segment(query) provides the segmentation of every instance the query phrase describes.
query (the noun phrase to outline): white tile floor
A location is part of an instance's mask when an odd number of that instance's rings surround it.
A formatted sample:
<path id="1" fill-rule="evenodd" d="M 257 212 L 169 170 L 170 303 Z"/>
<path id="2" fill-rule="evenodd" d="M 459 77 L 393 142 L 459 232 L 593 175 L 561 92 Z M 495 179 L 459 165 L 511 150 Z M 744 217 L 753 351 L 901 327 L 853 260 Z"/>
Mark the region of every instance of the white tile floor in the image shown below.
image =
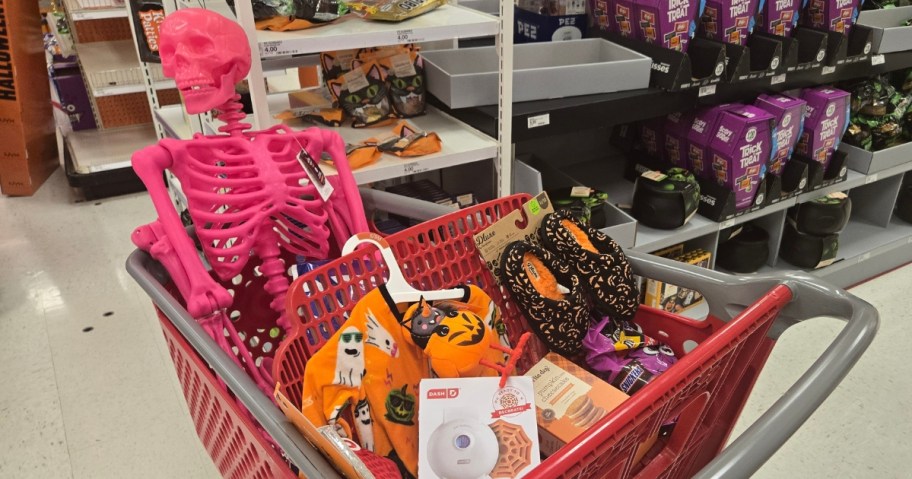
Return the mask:
<path id="1" fill-rule="evenodd" d="M 122 267 L 132 247 L 128 237 L 135 226 L 153 219 L 153 208 L 144 194 L 76 204 L 60 171 L 32 198 L 0 198 L 0 469 L 0 478 L 211 478 L 219 476 L 196 438 L 151 305 Z M 824 405 L 754 477 L 775 479 L 796 477 L 908 478 L 907 456 L 912 450 L 912 380 L 905 355 L 912 341 L 912 267 L 906 267 L 852 290 L 879 308 L 883 324 L 873 346 Z M 840 329 L 839 321 L 821 318 L 794 327 L 782 337 L 765 368 L 744 411 L 737 432 L 766 409 L 821 352 Z"/>

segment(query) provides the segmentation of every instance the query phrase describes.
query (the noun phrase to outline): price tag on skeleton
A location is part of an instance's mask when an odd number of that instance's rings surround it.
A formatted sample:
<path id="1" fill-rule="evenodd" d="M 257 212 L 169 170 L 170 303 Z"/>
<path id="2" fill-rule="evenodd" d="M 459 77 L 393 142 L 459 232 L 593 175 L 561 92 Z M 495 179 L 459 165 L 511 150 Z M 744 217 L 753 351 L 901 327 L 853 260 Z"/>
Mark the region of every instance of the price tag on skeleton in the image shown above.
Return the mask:
<path id="1" fill-rule="evenodd" d="M 717 85 L 713 84 L 714 85 L 710 85 L 704 86 L 699 89 L 698 96 L 701 97 L 715 94 Z"/>
<path id="2" fill-rule="evenodd" d="M 773 76 L 770 83 L 772 85 L 781 84 L 779 83 L 784 83 L 786 79 L 786 74 L 782 74 Z"/>
<path id="3" fill-rule="evenodd" d="M 296 157 L 299 163 L 307 175 L 311 182 L 316 188 L 320 196 L 325 201 L 327 202 L 333 191 L 333 188 L 322 171 L 319 165 L 303 147 Z"/>
<path id="4" fill-rule="evenodd" d="M 882 53 L 877 55 L 873 55 L 871 58 L 871 62 L 872 66 L 880 65 L 885 63 L 885 57 Z"/>
<path id="5" fill-rule="evenodd" d="M 390 62 L 395 76 L 401 78 L 415 76 L 416 72 L 413 61 L 411 59 L 410 55 L 406 54 L 401 54 L 390 57 Z"/>
<path id="6" fill-rule="evenodd" d="M 369 87 L 370 85 L 362 69 L 361 68 L 357 68 L 344 74 L 343 78 L 346 88 L 350 92 L 355 92 Z"/>
<path id="7" fill-rule="evenodd" d="M 835 66 L 824 66 L 822 69 L 821 73 L 822 75 L 826 75 L 831 74 L 835 72 L 836 68 Z"/>

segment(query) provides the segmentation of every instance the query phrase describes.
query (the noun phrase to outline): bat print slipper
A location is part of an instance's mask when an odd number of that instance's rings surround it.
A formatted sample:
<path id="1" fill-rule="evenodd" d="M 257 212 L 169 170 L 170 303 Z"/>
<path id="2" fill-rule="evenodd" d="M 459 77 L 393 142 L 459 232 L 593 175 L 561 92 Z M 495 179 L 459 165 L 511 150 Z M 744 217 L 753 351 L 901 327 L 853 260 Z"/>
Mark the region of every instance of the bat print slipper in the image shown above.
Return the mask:
<path id="1" fill-rule="evenodd" d="M 534 245 L 520 241 L 508 245 L 501 256 L 500 273 L 503 285 L 508 288 L 521 311 L 529 323 L 531 330 L 553 351 L 569 356 L 578 354 L 589 326 L 590 313 L 583 286 L 571 267 L 556 256 Z"/>
<path id="2" fill-rule="evenodd" d="M 624 321 L 633 319 L 639 304 L 639 290 L 628 261 L 619 245 L 607 235 L 593 228 L 581 225 L 569 211 L 557 211 L 544 218 L 539 229 L 539 234 L 543 247 L 558 256 L 567 264 L 572 265 L 579 278 L 586 288 L 597 310 L 617 320 Z"/>

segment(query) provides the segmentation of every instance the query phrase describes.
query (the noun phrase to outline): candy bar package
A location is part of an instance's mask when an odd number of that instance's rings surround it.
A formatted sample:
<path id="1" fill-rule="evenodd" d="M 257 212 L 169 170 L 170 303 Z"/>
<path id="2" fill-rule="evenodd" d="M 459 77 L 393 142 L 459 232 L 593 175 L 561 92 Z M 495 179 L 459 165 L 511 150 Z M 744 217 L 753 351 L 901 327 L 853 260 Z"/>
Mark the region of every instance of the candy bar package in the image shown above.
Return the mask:
<path id="1" fill-rule="evenodd" d="M 675 166 L 686 169 L 690 168 L 688 157 L 688 143 L 687 138 L 695 117 L 694 112 L 680 112 L 669 114 L 666 118 L 664 128 L 664 140 L 665 158 Z"/>
<path id="2" fill-rule="evenodd" d="M 687 150 L 689 169 L 699 178 L 711 179 L 711 157 L 708 148 L 715 132 L 717 122 L 721 113 L 727 109 L 734 108 L 737 104 L 724 104 L 701 109 L 696 112 L 687 135 Z"/>
<path id="3" fill-rule="evenodd" d="M 140 59 L 145 62 L 161 63 L 161 59 L 159 53 L 159 32 L 160 26 L 165 16 L 164 8 L 161 0 L 131 0 L 132 10 L 134 16 L 133 23 L 138 43 L 138 48 Z"/>
<path id="4" fill-rule="evenodd" d="M 772 114 L 776 120 L 776 142 L 777 148 L 773 153 L 769 167 L 769 172 L 774 175 L 780 175 L 792 154 L 804 128 L 804 116 L 806 105 L 804 100 L 781 94 L 761 94 L 753 105 Z"/>
<path id="5" fill-rule="evenodd" d="M 429 12 L 447 3 L 446 0 L 357 0 L 346 4 L 354 13 L 366 19 L 382 21 L 397 22 Z"/>
<path id="6" fill-rule="evenodd" d="M 740 105 L 721 113 L 709 150 L 711 154 L 711 176 L 717 183 L 730 189 L 735 195 L 735 210 L 742 210 L 751 206 L 757 193 L 760 181 L 764 178 L 771 155 L 777 149 L 776 144 L 775 119 L 773 115 L 761 109 L 747 105 Z"/>
<path id="7" fill-rule="evenodd" d="M 804 130 L 795 149 L 797 153 L 822 164 L 826 168 L 848 125 L 850 106 L 850 94 L 845 91 L 830 87 L 822 86 L 813 88 L 804 89 L 801 94 L 801 98 L 807 102 Z"/>
<path id="8" fill-rule="evenodd" d="M 818 29 L 842 33 L 848 35 L 852 26 L 857 18 L 859 10 L 863 2 L 862 0 L 809 0 L 805 12 L 802 16 L 802 23 L 810 27 Z"/>
<path id="9" fill-rule="evenodd" d="M 769 34 L 785 37 L 790 37 L 792 29 L 797 25 L 800 16 L 800 12 L 805 8 L 808 0 L 766 0 L 765 5 L 761 6 L 758 12 L 757 19 L 757 27 L 759 30 Z"/>
<path id="10" fill-rule="evenodd" d="M 408 118 L 425 114 L 426 102 L 425 73 L 423 60 L 418 53 L 417 49 L 410 49 L 377 59 L 378 63 L 385 68 L 389 84 L 389 94 L 394 112 L 398 117 Z"/>
<path id="11" fill-rule="evenodd" d="M 747 39 L 754 27 L 756 12 L 762 7 L 765 0 L 707 0 L 702 16 L 701 30 L 704 37 L 727 43 L 738 45 L 746 45 Z"/>
<path id="12" fill-rule="evenodd" d="M 589 366 L 599 377 L 628 395 L 633 395 L 655 377 L 667 371 L 677 360 L 672 350 L 644 333 L 639 325 L 632 322 L 616 322 L 609 317 L 605 317 L 589 329 L 582 345 L 586 351 L 586 361 Z"/>
<path id="13" fill-rule="evenodd" d="M 649 43 L 656 43 L 667 49 L 685 52 L 696 29 L 696 19 L 702 15 L 705 0 L 635 0 L 636 8 L 635 14 L 637 33 L 637 37 Z"/>
<path id="14" fill-rule="evenodd" d="M 265 30 L 284 31 L 305 29 L 316 25 L 333 21 L 344 15 L 348 10 L 344 2 L 337 0 L 253 0 L 252 5 L 257 29 Z M 228 4 L 234 12 L 234 0 L 227 0 Z"/>

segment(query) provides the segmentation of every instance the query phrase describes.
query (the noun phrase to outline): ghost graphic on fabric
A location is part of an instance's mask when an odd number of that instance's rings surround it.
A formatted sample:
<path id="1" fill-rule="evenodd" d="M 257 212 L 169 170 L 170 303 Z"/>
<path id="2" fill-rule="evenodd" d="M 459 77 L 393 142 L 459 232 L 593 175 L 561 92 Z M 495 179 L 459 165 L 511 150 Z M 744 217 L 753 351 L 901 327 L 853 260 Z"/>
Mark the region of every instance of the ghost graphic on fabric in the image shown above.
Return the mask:
<path id="1" fill-rule="evenodd" d="M 368 338 L 365 343 L 381 350 L 393 358 L 397 358 L 399 354 L 398 345 L 391 335 L 376 319 L 372 312 L 368 308 L 367 315 Z"/>
<path id="2" fill-rule="evenodd" d="M 335 378 L 334 383 L 347 386 L 356 387 L 360 387 L 365 368 L 363 345 L 363 333 L 355 327 L 348 327 L 341 332 L 338 344 Z"/>
<path id="3" fill-rule="evenodd" d="M 372 452 L 374 449 L 374 440 L 372 430 L 372 422 L 369 405 L 366 400 L 360 400 L 357 404 L 354 410 L 355 426 L 360 438 L 361 447 Z"/>

